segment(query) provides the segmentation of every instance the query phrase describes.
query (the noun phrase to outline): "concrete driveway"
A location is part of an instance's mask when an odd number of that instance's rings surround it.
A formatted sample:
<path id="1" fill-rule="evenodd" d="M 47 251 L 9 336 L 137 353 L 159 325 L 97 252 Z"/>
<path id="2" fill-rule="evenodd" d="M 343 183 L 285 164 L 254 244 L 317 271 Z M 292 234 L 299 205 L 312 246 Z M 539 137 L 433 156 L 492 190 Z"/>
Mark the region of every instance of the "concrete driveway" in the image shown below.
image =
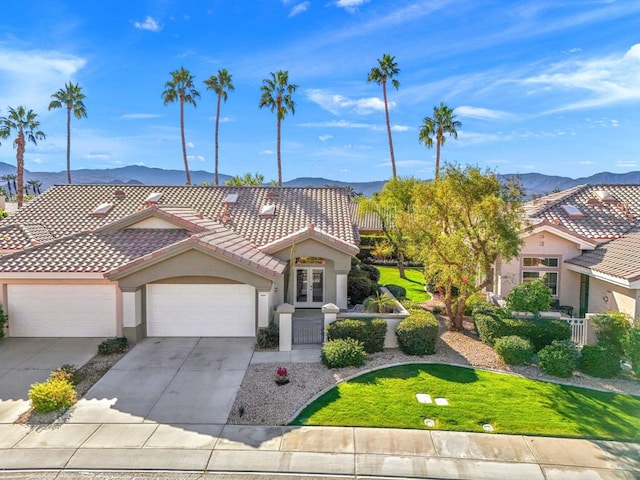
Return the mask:
<path id="1" fill-rule="evenodd" d="M 29 408 L 28 392 L 32 383 L 43 381 L 47 379 L 51 371 L 65 364 L 70 364 L 80 367 L 97 354 L 97 346 L 104 339 L 100 338 L 5 338 L 0 341 L 0 423 L 12 423 L 18 416 Z"/>
<path id="2" fill-rule="evenodd" d="M 67 423 L 159 423 L 177 425 L 220 425 L 225 424 L 253 352 L 255 340 L 251 338 L 146 338 L 136 345 L 78 402 Z"/>

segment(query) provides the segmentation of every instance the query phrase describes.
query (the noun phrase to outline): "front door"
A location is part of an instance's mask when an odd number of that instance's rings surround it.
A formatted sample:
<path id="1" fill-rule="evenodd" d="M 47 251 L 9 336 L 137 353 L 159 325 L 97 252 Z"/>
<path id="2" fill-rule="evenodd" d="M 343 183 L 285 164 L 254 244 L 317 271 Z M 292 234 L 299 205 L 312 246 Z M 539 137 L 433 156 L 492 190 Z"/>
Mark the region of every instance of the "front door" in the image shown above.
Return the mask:
<path id="1" fill-rule="evenodd" d="M 589 276 L 581 274 L 580 285 L 580 299 L 579 318 L 585 318 L 585 314 L 588 312 L 589 298 Z"/>
<path id="2" fill-rule="evenodd" d="M 295 306 L 303 308 L 320 308 L 324 303 L 324 280 L 325 272 L 324 268 L 316 267 L 296 267 L 295 282 Z"/>

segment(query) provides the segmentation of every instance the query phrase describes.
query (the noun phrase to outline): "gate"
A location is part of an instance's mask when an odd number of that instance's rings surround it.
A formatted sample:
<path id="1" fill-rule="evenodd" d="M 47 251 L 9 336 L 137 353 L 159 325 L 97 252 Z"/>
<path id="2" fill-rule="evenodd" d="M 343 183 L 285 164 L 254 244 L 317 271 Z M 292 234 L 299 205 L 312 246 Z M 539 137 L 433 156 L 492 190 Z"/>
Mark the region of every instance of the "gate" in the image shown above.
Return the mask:
<path id="1" fill-rule="evenodd" d="M 317 344 L 323 344 L 324 336 L 323 326 L 324 320 L 322 316 L 317 317 L 303 318 L 293 318 L 292 336 L 293 334 L 292 343 L 294 345 Z"/>

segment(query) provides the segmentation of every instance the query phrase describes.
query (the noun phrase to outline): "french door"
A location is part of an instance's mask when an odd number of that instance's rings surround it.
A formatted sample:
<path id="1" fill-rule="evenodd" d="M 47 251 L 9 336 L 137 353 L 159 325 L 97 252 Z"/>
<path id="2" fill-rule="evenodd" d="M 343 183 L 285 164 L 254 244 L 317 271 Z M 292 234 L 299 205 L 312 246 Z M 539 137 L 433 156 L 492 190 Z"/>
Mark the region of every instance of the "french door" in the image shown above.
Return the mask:
<path id="1" fill-rule="evenodd" d="M 320 267 L 295 267 L 295 306 L 303 308 L 318 308 L 324 306 L 325 273 L 325 269 Z"/>

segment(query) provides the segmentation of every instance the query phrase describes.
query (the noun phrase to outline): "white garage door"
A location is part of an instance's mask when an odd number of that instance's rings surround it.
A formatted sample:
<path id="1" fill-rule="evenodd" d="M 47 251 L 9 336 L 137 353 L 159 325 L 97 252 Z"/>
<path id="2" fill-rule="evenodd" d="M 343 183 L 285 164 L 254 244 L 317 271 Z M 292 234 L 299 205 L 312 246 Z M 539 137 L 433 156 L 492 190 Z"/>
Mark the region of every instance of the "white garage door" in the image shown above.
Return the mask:
<path id="1" fill-rule="evenodd" d="M 7 288 L 8 299 L 9 335 L 15 337 L 112 337 L 116 335 L 116 287 L 112 285 L 17 285 L 9 284 Z"/>
<path id="2" fill-rule="evenodd" d="M 148 284 L 147 289 L 147 337 L 168 336 L 188 337 L 192 336 L 231 337 L 255 336 L 255 288 L 249 285 L 235 284 Z"/>

